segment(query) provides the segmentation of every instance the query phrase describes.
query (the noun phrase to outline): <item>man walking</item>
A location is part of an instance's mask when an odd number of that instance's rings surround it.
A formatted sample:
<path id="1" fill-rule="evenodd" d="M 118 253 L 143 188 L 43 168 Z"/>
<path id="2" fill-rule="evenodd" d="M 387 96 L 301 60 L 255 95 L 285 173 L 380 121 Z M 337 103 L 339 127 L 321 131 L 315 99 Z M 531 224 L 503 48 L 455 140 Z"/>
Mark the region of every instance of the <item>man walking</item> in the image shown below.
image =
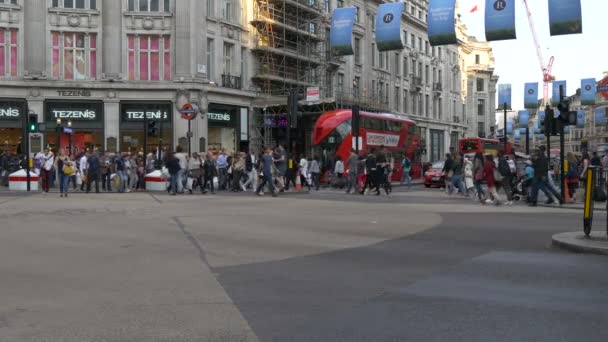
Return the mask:
<path id="1" fill-rule="evenodd" d="M 91 183 L 95 181 L 95 193 L 99 193 L 100 164 L 99 158 L 96 153 L 91 153 L 93 154 L 89 154 L 88 160 L 86 193 L 89 193 L 91 189 Z"/>
<path id="2" fill-rule="evenodd" d="M 411 189 L 412 178 L 411 177 L 411 161 L 407 156 L 405 154 L 402 162 L 402 166 L 403 172 L 401 179 L 401 185 L 402 185 L 407 182 L 408 190 Z"/>
<path id="3" fill-rule="evenodd" d="M 44 155 L 41 161 L 41 167 L 42 189 L 43 193 L 46 194 L 49 192 L 50 181 L 51 173 L 53 168 L 54 162 L 54 156 L 52 152 L 50 152 L 48 148 L 44 148 Z"/>
<path id="4" fill-rule="evenodd" d="M 246 157 L 245 164 L 245 168 L 247 176 L 247 181 L 241 184 L 243 191 L 247 191 L 248 186 L 251 184 L 253 190 L 257 189 L 257 162 L 255 154 L 251 149 L 249 153 Z"/>
<path id="5" fill-rule="evenodd" d="M 550 194 L 552 194 L 557 198 L 560 204 L 563 204 L 564 202 L 560 194 L 556 190 L 549 186 L 547 181 L 548 173 L 549 161 L 545 154 L 545 150 L 544 146 L 541 146 L 538 151 L 537 159 L 533 161 L 534 173 L 532 195 L 530 206 L 536 206 L 537 204 L 538 193 L 539 189 L 543 191 L 548 197 L 546 204 L 552 204 L 554 201 Z"/>
<path id="6" fill-rule="evenodd" d="M 224 149 L 222 149 L 219 154 L 216 161 L 216 164 L 218 172 L 218 187 L 221 191 L 226 189 L 227 175 L 228 163 L 227 156 Z"/>
<path id="7" fill-rule="evenodd" d="M 273 197 L 277 197 L 277 195 L 272 176 L 272 168 L 274 161 L 271 148 L 266 148 L 265 154 L 262 157 L 261 164 L 262 162 L 263 179 L 256 190 L 256 195 L 261 196 L 260 192 L 267 183 Z"/>
<path id="8" fill-rule="evenodd" d="M 181 146 L 177 146 L 174 157 L 178 159 L 179 163 L 180 169 L 177 174 L 177 193 L 184 193 L 184 187 L 186 180 L 186 175 L 188 163 L 186 156 Z"/>
<path id="9" fill-rule="evenodd" d="M 351 193 L 351 188 L 353 193 L 356 193 L 357 189 L 358 164 L 358 157 L 355 150 L 351 148 L 351 153 L 347 160 L 348 166 L 348 181 L 346 193 L 349 194 Z"/>

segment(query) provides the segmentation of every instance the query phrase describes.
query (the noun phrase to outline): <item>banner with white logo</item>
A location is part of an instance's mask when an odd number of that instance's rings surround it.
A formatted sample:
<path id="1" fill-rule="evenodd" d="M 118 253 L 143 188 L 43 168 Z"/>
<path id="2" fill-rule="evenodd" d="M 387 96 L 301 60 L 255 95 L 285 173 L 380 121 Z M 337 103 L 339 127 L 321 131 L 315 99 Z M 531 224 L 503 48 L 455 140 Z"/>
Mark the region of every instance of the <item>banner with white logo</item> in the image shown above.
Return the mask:
<path id="1" fill-rule="evenodd" d="M 387 147 L 397 147 L 399 142 L 399 135 L 394 135 L 375 133 L 367 133 L 367 145 L 374 146 L 381 146 L 383 145 Z"/>

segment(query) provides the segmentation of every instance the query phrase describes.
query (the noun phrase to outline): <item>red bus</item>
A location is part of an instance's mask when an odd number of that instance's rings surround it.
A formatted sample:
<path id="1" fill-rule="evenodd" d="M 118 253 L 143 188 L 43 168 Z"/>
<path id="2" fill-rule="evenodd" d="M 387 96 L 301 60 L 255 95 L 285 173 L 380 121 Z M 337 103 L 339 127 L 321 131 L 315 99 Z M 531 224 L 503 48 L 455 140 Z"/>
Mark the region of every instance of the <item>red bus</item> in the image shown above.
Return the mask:
<path id="1" fill-rule="evenodd" d="M 372 113 L 360 111 L 360 136 L 362 140 L 362 148 L 358 153 L 366 154 L 373 149 L 379 149 L 383 144 L 394 161 L 392 181 L 400 181 L 402 174 L 402 162 L 404 153 L 412 162 L 411 174 L 413 178 L 421 178 L 421 168 L 418 156 L 420 138 L 416 132 L 416 122 L 399 115 L 384 113 Z M 313 142 L 322 159 L 326 161 L 338 156 L 345 162 L 348 158 L 353 144 L 351 130 L 352 111 L 348 109 L 339 109 L 323 113 L 316 122 L 313 133 Z"/>
<path id="2" fill-rule="evenodd" d="M 504 142 L 495 139 L 477 138 L 464 138 L 459 140 L 459 151 L 461 154 L 470 155 L 475 153 L 480 152 L 485 155 L 490 154 L 496 156 L 498 152 L 504 150 Z M 513 146 L 512 142 L 507 142 L 507 149 L 506 154 L 513 154 Z"/>

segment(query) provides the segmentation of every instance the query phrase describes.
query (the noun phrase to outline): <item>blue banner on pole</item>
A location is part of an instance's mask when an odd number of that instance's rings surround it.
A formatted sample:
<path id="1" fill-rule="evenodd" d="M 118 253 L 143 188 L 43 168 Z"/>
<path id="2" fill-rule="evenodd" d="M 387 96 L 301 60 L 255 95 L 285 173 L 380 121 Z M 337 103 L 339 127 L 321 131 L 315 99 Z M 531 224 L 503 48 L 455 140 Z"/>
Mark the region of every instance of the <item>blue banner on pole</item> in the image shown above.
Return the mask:
<path id="1" fill-rule="evenodd" d="M 498 99 L 498 109 L 500 110 L 504 110 L 505 108 L 505 103 L 506 105 L 506 109 L 509 110 L 511 109 L 511 84 L 500 84 L 499 86 Z"/>
<path id="2" fill-rule="evenodd" d="M 403 10 L 403 2 L 396 2 L 394 3 L 386 3 L 379 6 L 376 19 L 376 46 L 379 51 L 398 50 L 404 49 L 403 42 L 401 36 L 401 14 Z"/>
<path id="3" fill-rule="evenodd" d="M 429 7 L 427 29 L 430 44 L 433 46 L 442 45 L 457 44 L 457 39 L 455 29 L 455 0 L 430 0 Z"/>
<path id="4" fill-rule="evenodd" d="M 594 113 L 595 123 L 596 127 L 598 125 L 605 125 L 606 123 L 606 108 L 597 108 L 599 109 L 595 109 Z"/>
<path id="5" fill-rule="evenodd" d="M 581 105 L 594 105 L 595 103 L 597 85 L 596 87 L 596 81 L 593 77 L 588 79 L 581 79 Z"/>
<path id="6" fill-rule="evenodd" d="M 585 126 L 585 111 L 581 110 L 577 110 L 577 123 L 576 127 L 579 128 L 584 128 Z"/>
<path id="7" fill-rule="evenodd" d="M 513 122 L 507 122 L 507 132 L 505 133 L 509 134 L 513 134 Z"/>
<path id="8" fill-rule="evenodd" d="M 552 87 L 552 101 L 551 99 L 552 104 L 556 105 L 560 100 L 560 92 L 559 88 L 561 84 L 563 87 L 563 95 L 567 97 L 567 90 L 566 86 L 567 82 L 565 80 L 563 81 L 554 81 Z"/>
<path id="9" fill-rule="evenodd" d="M 485 25 L 486 41 L 492 41 L 514 39 L 516 38 L 515 17 L 515 0 L 486 0 L 485 15 Z"/>
<path id="10" fill-rule="evenodd" d="M 524 106 L 524 108 L 527 108 L 534 109 L 539 107 L 538 98 L 538 83 L 525 83 Z"/>
<path id="11" fill-rule="evenodd" d="M 330 48 L 333 55 L 340 56 L 353 55 L 352 36 L 353 38 L 353 27 L 355 20 L 356 8 L 352 7 L 350 8 L 336 8 L 333 12 L 330 31 Z"/>
<path id="12" fill-rule="evenodd" d="M 520 134 L 525 135 L 526 131 L 526 128 L 519 128 L 519 130 Z"/>
<path id="13" fill-rule="evenodd" d="M 521 134 L 519 130 L 516 130 L 514 133 L 514 139 L 515 141 L 519 141 L 520 139 Z"/>
<path id="14" fill-rule="evenodd" d="M 520 110 L 518 113 L 518 125 L 520 128 L 524 128 L 528 127 L 529 123 L 529 112 L 526 110 Z"/>
<path id="15" fill-rule="evenodd" d="M 580 0 L 549 0 L 549 14 L 550 34 L 551 36 L 560 35 L 575 34 L 582 33 L 582 17 L 581 4 Z"/>

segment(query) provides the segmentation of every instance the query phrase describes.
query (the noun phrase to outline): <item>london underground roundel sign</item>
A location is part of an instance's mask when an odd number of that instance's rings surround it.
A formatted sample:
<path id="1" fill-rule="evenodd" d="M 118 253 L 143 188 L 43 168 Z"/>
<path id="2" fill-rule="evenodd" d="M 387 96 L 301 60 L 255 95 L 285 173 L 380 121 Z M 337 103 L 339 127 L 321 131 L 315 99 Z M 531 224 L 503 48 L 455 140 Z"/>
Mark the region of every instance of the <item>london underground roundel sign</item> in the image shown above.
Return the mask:
<path id="1" fill-rule="evenodd" d="M 191 120 L 195 118 L 197 114 L 198 110 L 194 105 L 190 103 L 185 103 L 179 111 L 181 115 L 182 118 L 186 120 Z"/>
<path id="2" fill-rule="evenodd" d="M 606 77 L 601 80 L 597 90 L 602 96 L 603 97 L 608 100 L 608 77 Z"/>

